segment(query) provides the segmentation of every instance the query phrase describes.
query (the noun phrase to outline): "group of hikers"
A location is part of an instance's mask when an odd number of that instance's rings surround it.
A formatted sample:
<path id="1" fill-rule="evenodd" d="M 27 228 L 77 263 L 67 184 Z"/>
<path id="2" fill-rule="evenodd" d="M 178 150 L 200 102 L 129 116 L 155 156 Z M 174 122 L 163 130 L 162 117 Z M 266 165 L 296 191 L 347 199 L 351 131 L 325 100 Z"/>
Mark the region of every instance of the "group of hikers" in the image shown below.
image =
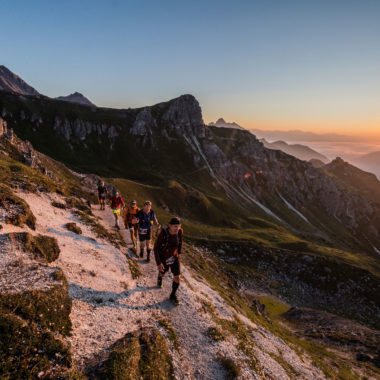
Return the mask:
<path id="1" fill-rule="evenodd" d="M 174 217 L 170 220 L 167 228 L 162 228 L 158 221 L 155 213 L 152 209 L 152 204 L 150 200 L 145 201 L 142 210 L 137 205 L 136 200 L 132 200 L 127 208 L 120 193 L 116 189 L 110 196 L 104 182 L 101 182 L 98 187 L 98 197 L 101 210 L 105 210 L 106 203 L 109 204 L 115 219 L 115 228 L 120 230 L 119 219 L 123 217 L 125 228 L 129 230 L 133 246 L 133 251 L 137 256 L 137 237 L 140 243 L 140 258 L 144 258 L 144 250 L 146 247 L 146 261 L 150 263 L 150 257 L 152 249 L 153 231 L 153 225 L 157 226 L 159 233 L 156 239 L 153 247 L 154 255 L 158 270 L 157 287 L 163 288 L 162 282 L 165 275 L 170 269 L 173 275 L 172 291 L 169 298 L 173 304 L 179 305 L 179 301 L 176 293 L 179 286 L 180 278 L 180 256 L 182 248 L 183 229 L 181 227 L 181 222 L 178 217 Z"/>

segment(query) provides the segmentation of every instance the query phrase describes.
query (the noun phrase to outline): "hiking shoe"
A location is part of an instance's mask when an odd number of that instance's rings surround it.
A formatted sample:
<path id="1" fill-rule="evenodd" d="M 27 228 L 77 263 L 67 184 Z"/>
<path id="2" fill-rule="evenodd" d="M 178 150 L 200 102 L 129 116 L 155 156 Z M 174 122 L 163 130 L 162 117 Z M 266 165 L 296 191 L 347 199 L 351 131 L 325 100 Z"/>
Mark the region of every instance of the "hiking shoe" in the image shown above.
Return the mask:
<path id="1" fill-rule="evenodd" d="M 151 262 L 150 261 L 150 257 L 147 257 L 146 260 L 147 263 Z"/>
<path id="2" fill-rule="evenodd" d="M 180 303 L 176 295 L 170 295 L 170 299 L 169 297 L 170 301 L 174 304 L 173 305 L 177 306 L 181 304 Z"/>
<path id="3" fill-rule="evenodd" d="M 162 277 L 160 276 L 158 276 L 157 283 L 157 287 L 162 288 L 163 288 L 162 279 Z"/>
<path id="4" fill-rule="evenodd" d="M 140 252 L 140 258 L 143 258 L 143 252 Z"/>

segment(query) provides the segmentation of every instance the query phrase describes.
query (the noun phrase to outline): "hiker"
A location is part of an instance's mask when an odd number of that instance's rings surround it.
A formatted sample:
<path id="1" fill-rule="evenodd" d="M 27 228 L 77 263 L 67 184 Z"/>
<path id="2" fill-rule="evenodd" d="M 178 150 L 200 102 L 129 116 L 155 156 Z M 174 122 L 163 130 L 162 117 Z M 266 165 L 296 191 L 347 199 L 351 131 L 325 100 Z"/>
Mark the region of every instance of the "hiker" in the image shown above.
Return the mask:
<path id="1" fill-rule="evenodd" d="M 137 223 L 133 223 L 134 219 L 135 221 L 137 213 L 141 210 L 137 207 L 137 203 L 136 200 L 132 200 L 129 207 L 125 210 L 124 217 L 124 222 L 126 229 L 129 229 L 131 238 L 133 245 L 133 250 L 136 254 L 137 244 L 137 239 L 138 225 Z"/>
<path id="2" fill-rule="evenodd" d="M 115 191 L 113 196 L 112 196 L 110 200 L 111 204 L 111 208 L 113 215 L 114 213 L 115 221 L 115 228 L 119 230 L 120 230 L 119 223 L 119 217 L 121 213 L 121 207 L 125 208 L 125 204 L 119 192 L 117 191 Z"/>
<path id="3" fill-rule="evenodd" d="M 100 206 L 100 210 L 105 210 L 106 197 L 108 193 L 107 189 L 104 182 L 101 182 L 98 187 L 98 199 Z"/>
<path id="4" fill-rule="evenodd" d="M 140 258 L 142 258 L 144 254 L 144 246 L 146 246 L 147 252 L 147 262 L 150 262 L 150 256 L 152 248 L 152 242 L 153 223 L 155 223 L 159 229 L 160 226 L 154 212 L 151 208 L 152 203 L 149 201 L 145 201 L 143 209 L 139 211 L 136 215 L 134 222 L 138 224 L 138 230 L 140 245 Z"/>
<path id="5" fill-rule="evenodd" d="M 162 288 L 163 277 L 170 268 L 173 275 L 172 291 L 170 295 L 170 299 L 174 305 L 178 305 L 180 304 L 176 295 L 176 292 L 179 286 L 180 278 L 180 256 L 182 247 L 183 231 L 181 227 L 180 219 L 174 216 L 170 221 L 167 229 L 162 229 L 156 240 L 154 247 L 154 251 L 155 259 L 159 274 L 158 272 L 157 286 Z"/>

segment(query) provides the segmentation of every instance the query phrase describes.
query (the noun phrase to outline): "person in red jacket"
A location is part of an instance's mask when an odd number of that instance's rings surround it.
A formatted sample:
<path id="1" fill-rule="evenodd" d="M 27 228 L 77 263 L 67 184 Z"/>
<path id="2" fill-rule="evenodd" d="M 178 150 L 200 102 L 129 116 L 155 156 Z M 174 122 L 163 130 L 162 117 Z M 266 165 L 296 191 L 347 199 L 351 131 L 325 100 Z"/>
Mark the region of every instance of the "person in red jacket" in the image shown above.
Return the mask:
<path id="1" fill-rule="evenodd" d="M 119 192 L 117 191 L 116 191 L 110 200 L 112 213 L 114 214 L 115 220 L 115 228 L 119 230 L 120 230 L 119 223 L 119 217 L 121 213 L 121 208 L 123 207 L 124 209 L 125 205 L 125 204 Z"/>

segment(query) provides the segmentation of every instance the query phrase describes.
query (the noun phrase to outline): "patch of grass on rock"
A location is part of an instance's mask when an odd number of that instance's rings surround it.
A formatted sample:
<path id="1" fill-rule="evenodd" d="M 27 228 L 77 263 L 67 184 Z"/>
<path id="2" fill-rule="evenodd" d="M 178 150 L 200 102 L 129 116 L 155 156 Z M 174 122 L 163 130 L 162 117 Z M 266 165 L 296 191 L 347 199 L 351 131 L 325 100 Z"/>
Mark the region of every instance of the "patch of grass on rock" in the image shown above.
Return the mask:
<path id="1" fill-rule="evenodd" d="M 60 251 L 56 238 L 51 237 L 43 235 L 38 235 L 34 236 L 29 233 L 25 232 L 19 233 L 13 233 L 11 238 L 19 243 L 20 249 L 27 253 L 31 253 L 35 259 L 39 259 L 45 262 L 49 263 L 54 261 L 58 259 Z"/>
<path id="2" fill-rule="evenodd" d="M 225 340 L 225 336 L 223 334 L 218 328 L 214 327 L 209 327 L 207 330 L 206 335 L 211 339 L 217 342 Z"/>
<path id="3" fill-rule="evenodd" d="M 3 184 L 0 184 L 0 209 L 4 209 L 6 217 L 8 223 L 18 226 L 22 227 L 26 225 L 32 229 L 35 230 L 36 219 L 31 210 L 28 204 L 22 199 L 14 194 L 12 190 L 7 186 Z"/>
<path id="4" fill-rule="evenodd" d="M 65 225 L 66 229 L 77 234 L 82 234 L 82 231 L 80 227 L 75 223 L 66 223 Z"/>
<path id="5" fill-rule="evenodd" d="M 95 378 L 111 380 L 114 379 L 133 380 L 138 379 L 161 380 L 169 380 L 174 379 L 174 371 L 171 357 L 165 340 L 155 328 L 142 327 L 138 330 L 127 334 L 115 343 L 111 349 L 108 357 L 99 369 Z"/>

